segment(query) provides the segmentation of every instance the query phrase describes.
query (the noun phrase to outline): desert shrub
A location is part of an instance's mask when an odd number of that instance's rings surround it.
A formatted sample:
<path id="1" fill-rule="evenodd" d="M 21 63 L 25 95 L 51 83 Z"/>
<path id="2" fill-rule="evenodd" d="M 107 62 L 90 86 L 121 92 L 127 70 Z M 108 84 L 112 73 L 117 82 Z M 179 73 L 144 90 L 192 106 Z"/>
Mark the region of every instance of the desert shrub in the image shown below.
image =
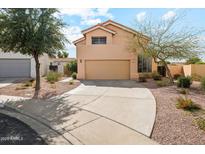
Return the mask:
<path id="1" fill-rule="evenodd" d="M 23 86 L 19 86 L 14 89 L 16 90 L 23 90 L 28 88 L 24 86 Z"/>
<path id="2" fill-rule="evenodd" d="M 179 92 L 180 94 L 184 94 L 185 95 L 189 93 L 188 89 L 183 88 L 179 90 Z"/>
<path id="3" fill-rule="evenodd" d="M 25 87 L 29 87 L 33 86 L 33 84 L 35 81 L 35 79 L 31 79 L 29 80 L 24 82 L 22 86 Z"/>
<path id="4" fill-rule="evenodd" d="M 160 81 L 156 81 L 156 84 L 160 87 L 169 86 L 170 84 L 170 80 L 166 78 L 164 78 L 164 79 Z"/>
<path id="5" fill-rule="evenodd" d="M 201 81 L 202 77 L 200 75 L 194 74 L 191 76 L 193 81 Z"/>
<path id="6" fill-rule="evenodd" d="M 201 80 L 201 87 L 205 92 L 205 78 L 204 76 Z"/>
<path id="7" fill-rule="evenodd" d="M 69 85 L 73 85 L 74 83 L 73 79 L 72 81 L 71 79 L 69 82 Z"/>
<path id="8" fill-rule="evenodd" d="M 190 86 L 192 83 L 192 78 L 188 76 L 186 77 L 185 77 L 182 76 L 178 78 L 177 83 L 178 88 L 179 87 L 186 88 L 190 88 Z"/>
<path id="9" fill-rule="evenodd" d="M 75 72 L 73 72 L 71 76 L 74 80 L 75 79 L 77 78 L 77 73 Z"/>
<path id="10" fill-rule="evenodd" d="M 205 131 L 205 119 L 201 118 L 197 118 L 199 119 L 196 119 L 196 122 L 199 128 Z"/>
<path id="11" fill-rule="evenodd" d="M 152 73 L 141 73 L 142 76 L 146 78 L 152 78 Z"/>
<path id="12" fill-rule="evenodd" d="M 35 80 L 34 78 L 30 79 L 29 81 L 33 83 Z"/>
<path id="13" fill-rule="evenodd" d="M 32 82 L 28 81 L 27 81 L 22 85 L 25 87 L 31 87 L 32 86 Z"/>
<path id="14" fill-rule="evenodd" d="M 176 80 L 181 76 L 183 75 L 180 74 L 174 74 L 173 76 L 174 80 Z"/>
<path id="15" fill-rule="evenodd" d="M 161 80 L 162 76 L 157 72 L 156 71 L 152 73 L 152 78 L 155 80 Z"/>
<path id="16" fill-rule="evenodd" d="M 186 97 L 180 97 L 177 99 L 176 108 L 178 109 L 182 109 L 191 111 L 200 109 L 200 106 L 195 104 L 192 100 Z"/>
<path id="17" fill-rule="evenodd" d="M 53 83 L 57 82 L 61 76 L 62 75 L 56 72 L 51 71 L 47 74 L 46 78 L 48 82 Z"/>
<path id="18" fill-rule="evenodd" d="M 69 70 L 71 74 L 75 72 L 77 72 L 77 61 L 75 60 L 73 61 L 72 61 L 67 64 L 66 65 L 66 66 L 68 70 L 68 72 Z"/>

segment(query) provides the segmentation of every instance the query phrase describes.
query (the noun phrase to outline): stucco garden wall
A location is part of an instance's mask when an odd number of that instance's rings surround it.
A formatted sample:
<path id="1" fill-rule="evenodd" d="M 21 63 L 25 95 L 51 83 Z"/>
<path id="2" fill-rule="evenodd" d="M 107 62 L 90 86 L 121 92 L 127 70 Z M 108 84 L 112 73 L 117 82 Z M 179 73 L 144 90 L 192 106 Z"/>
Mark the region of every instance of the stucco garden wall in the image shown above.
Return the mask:
<path id="1" fill-rule="evenodd" d="M 196 75 L 202 77 L 204 77 L 205 75 L 205 64 L 192 64 L 188 65 L 183 65 L 183 71 L 185 76 L 192 76 Z"/>
<path id="2" fill-rule="evenodd" d="M 199 76 L 204 77 L 205 75 L 205 64 L 191 64 L 191 74 L 194 75 L 195 74 Z"/>
<path id="3" fill-rule="evenodd" d="M 169 68 L 172 76 L 177 75 L 175 74 L 179 74 L 182 75 L 183 73 L 183 65 L 168 65 Z"/>
<path id="4" fill-rule="evenodd" d="M 191 65 L 183 65 L 183 74 L 186 76 L 191 76 Z"/>

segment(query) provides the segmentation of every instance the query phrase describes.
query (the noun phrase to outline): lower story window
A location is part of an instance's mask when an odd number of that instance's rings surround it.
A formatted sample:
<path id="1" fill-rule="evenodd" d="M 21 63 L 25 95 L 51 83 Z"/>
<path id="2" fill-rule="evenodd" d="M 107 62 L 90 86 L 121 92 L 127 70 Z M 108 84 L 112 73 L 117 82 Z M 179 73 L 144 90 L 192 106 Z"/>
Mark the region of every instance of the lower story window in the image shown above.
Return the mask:
<path id="1" fill-rule="evenodd" d="M 152 72 L 152 58 L 151 57 L 147 57 L 140 55 L 138 57 L 138 72 Z"/>

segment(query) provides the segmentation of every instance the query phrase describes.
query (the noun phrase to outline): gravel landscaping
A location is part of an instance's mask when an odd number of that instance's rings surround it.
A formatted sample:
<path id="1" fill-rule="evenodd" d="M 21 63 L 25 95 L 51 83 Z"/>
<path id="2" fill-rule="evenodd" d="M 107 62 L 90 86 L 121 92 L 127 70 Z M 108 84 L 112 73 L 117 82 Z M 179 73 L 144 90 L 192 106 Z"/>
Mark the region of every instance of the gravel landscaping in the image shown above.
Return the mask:
<path id="1" fill-rule="evenodd" d="M 2 114 L 0 114 L 0 145 L 38 145 L 46 144 L 46 143 L 34 130 L 24 123 L 16 119 L 6 115 Z"/>
<path id="2" fill-rule="evenodd" d="M 149 81 L 142 84 L 151 90 L 151 91 L 155 97 L 157 102 L 157 112 L 156 119 L 153 131 L 151 138 L 161 144 L 205 144 L 205 131 L 200 129 L 197 125 L 196 122 L 196 118 L 200 117 L 204 117 L 205 115 L 204 108 L 205 110 L 205 97 L 204 93 L 200 90 L 199 85 L 199 83 L 193 83 L 189 91 L 188 98 L 191 98 L 195 103 L 200 105 L 202 109 L 203 110 L 192 112 L 186 111 L 181 109 L 177 109 L 175 105 L 176 105 L 176 99 L 183 94 L 179 94 L 178 90 L 180 89 L 175 86 L 159 87 L 156 84 L 156 82 L 152 80 L 147 80 Z"/>
<path id="3" fill-rule="evenodd" d="M 62 82 L 56 82 L 52 84 L 52 83 L 47 82 L 45 78 L 43 76 L 41 79 L 41 88 L 39 94 L 39 98 L 49 98 L 53 96 L 59 95 L 63 93 L 73 89 L 80 85 L 80 82 L 77 80 L 71 83 L 72 82 L 66 82 L 68 83 Z M 0 94 L 3 95 L 15 96 L 28 97 L 33 97 L 35 89 L 34 91 L 34 89 L 35 83 L 30 82 L 30 79 L 26 79 L 22 81 L 19 81 L 11 85 L 1 88 L 0 89 Z M 60 79 L 63 80 L 64 78 Z"/>

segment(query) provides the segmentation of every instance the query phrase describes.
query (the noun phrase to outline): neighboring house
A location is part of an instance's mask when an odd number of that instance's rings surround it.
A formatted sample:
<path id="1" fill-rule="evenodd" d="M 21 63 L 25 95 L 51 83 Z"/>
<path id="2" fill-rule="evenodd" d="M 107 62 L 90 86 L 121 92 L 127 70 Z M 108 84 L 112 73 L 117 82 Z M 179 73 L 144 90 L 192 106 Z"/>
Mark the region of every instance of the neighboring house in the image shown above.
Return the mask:
<path id="1" fill-rule="evenodd" d="M 157 71 L 157 64 L 150 58 L 146 58 L 139 54 L 135 54 L 129 51 L 129 40 L 140 34 L 132 29 L 111 20 L 102 23 L 94 26 L 82 31 L 84 37 L 81 38 L 73 42 L 76 46 L 78 69 L 77 79 L 135 79 L 139 77 L 139 73 Z M 139 48 L 138 53 L 142 52 Z"/>
<path id="2" fill-rule="evenodd" d="M 69 70 L 65 70 L 68 68 L 65 68 L 66 64 L 72 61 L 75 61 L 77 59 L 75 58 L 49 58 L 49 64 L 55 66 L 57 66 L 57 70 L 59 73 L 68 74 L 69 74 L 68 71 Z"/>
<path id="3" fill-rule="evenodd" d="M 5 53 L 0 51 L 0 78 L 4 78 L 19 77 L 31 77 L 35 78 L 35 60 L 30 56 L 23 55 L 19 53 L 11 53 L 13 52 Z M 46 55 L 39 57 L 40 65 L 40 70 L 41 76 L 46 75 L 48 68 L 49 63 L 48 62 L 48 56 Z"/>

